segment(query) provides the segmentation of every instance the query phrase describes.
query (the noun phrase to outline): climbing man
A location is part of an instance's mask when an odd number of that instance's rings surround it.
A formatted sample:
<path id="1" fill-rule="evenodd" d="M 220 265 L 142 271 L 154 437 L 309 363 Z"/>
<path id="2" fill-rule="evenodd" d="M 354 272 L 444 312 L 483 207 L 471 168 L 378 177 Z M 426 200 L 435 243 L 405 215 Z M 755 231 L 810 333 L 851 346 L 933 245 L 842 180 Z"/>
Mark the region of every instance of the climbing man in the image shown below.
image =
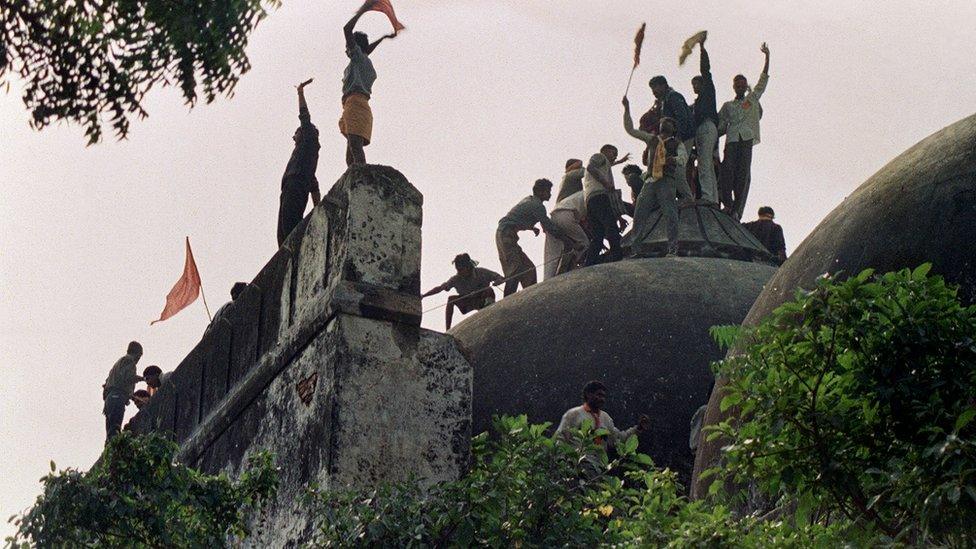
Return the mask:
<path id="1" fill-rule="evenodd" d="M 213 316 L 205 331 L 205 334 L 214 328 L 218 326 L 221 320 L 226 321 L 225 315 L 228 313 L 232 304 L 241 296 L 248 286 L 248 284 L 244 282 L 236 282 L 232 287 L 230 291 L 231 301 L 222 305 Z"/>
<path id="2" fill-rule="evenodd" d="M 340 131 L 347 141 L 346 160 L 348 166 L 366 163 L 364 148 L 371 142 L 373 117 L 369 101 L 371 97 L 372 87 L 377 77 L 373 64 L 369 57 L 382 41 L 396 36 L 396 32 L 381 37 L 370 44 L 367 34 L 358 31 L 354 32 L 354 28 L 363 14 L 374 7 L 375 0 L 367 0 L 343 28 L 347 55 L 350 59 L 342 77 L 342 113 L 339 123 Z"/>
<path id="3" fill-rule="evenodd" d="M 767 86 L 770 52 L 765 42 L 759 50 L 766 56 L 762 72 L 755 87 L 751 89 L 745 76 L 739 74 L 733 78 L 734 99 L 725 103 L 720 110 L 718 133 L 726 135 L 724 154 L 719 181 L 719 188 L 724 210 L 738 220 L 742 219 L 751 179 L 751 167 L 753 147 L 760 143 L 760 119 L 762 115 L 762 108 L 759 101 Z"/>
<path id="4" fill-rule="evenodd" d="M 633 243 L 639 243 L 644 239 L 651 228 L 648 222 L 652 212 L 658 208 L 662 208 L 662 215 L 666 223 L 668 242 L 667 256 L 678 255 L 678 204 L 675 200 L 687 200 L 693 198 L 686 179 L 686 167 L 688 154 L 684 144 L 677 136 L 677 127 L 674 120 L 666 117 L 661 119 L 659 133 L 655 135 L 634 128 L 628 99 L 624 97 L 622 101 L 624 108 L 624 128 L 629 135 L 646 143 L 651 151 L 651 164 L 646 176 L 647 180 L 635 202 L 634 211 Z"/>
<path id="5" fill-rule="evenodd" d="M 764 206 L 758 209 L 758 220 L 746 223 L 742 225 L 751 232 L 776 259 L 780 265 L 787 259 L 785 242 L 782 227 L 778 224 L 774 222 L 775 214 L 773 209 L 768 206 Z"/>
<path id="6" fill-rule="evenodd" d="M 593 265 L 601 262 L 600 254 L 605 240 L 609 243 L 609 252 L 607 258 L 611 262 L 620 260 L 623 254 L 620 246 L 621 236 L 621 227 L 624 223 L 619 212 L 615 211 L 611 195 L 616 192 L 612 171 L 613 166 L 625 162 L 629 159 L 629 153 L 617 161 L 618 150 L 614 145 L 606 144 L 588 160 L 583 181 L 584 202 L 587 214 L 586 218 L 592 232 L 586 256 L 586 265 Z"/>
<path id="7" fill-rule="evenodd" d="M 456 256 L 453 261 L 457 273 L 442 285 L 435 287 L 423 294 L 422 298 L 453 289 L 457 289 L 457 295 L 449 296 L 445 313 L 446 329 L 450 329 L 452 325 L 453 314 L 455 307 L 463 314 L 482 309 L 495 302 L 495 294 L 490 285 L 500 283 L 505 279 L 502 275 L 485 268 L 478 267 L 477 262 L 471 259 L 468 253 L 463 253 Z"/>
<path id="8" fill-rule="evenodd" d="M 622 431 L 617 429 L 611 417 L 604 409 L 608 392 L 602 382 L 594 380 L 585 384 L 582 390 L 583 405 L 568 409 L 562 417 L 554 437 L 567 442 L 572 442 L 574 432 L 578 431 L 586 421 L 590 421 L 595 429 L 604 429 L 608 431 L 609 437 L 599 437 L 595 442 L 600 446 L 604 446 L 608 441 L 611 446 L 621 444 L 631 436 L 643 432 L 649 427 L 650 421 L 649 417 L 645 414 L 640 415 L 637 425 Z M 592 464 L 597 456 L 589 456 Z"/>
<path id="9" fill-rule="evenodd" d="M 557 202 L 550 213 L 552 222 L 562 230 L 564 237 L 560 238 L 547 232 L 545 239 L 545 253 L 544 280 L 569 271 L 575 268 L 584 257 L 589 243 L 589 238 L 582 225 L 586 215 L 584 197 L 584 192 L 580 190 Z"/>
<path id="10" fill-rule="evenodd" d="M 565 236 L 560 228 L 556 226 L 548 216 L 543 203 L 551 198 L 553 183 L 547 179 L 538 179 L 533 186 L 533 194 L 523 199 L 500 220 L 496 232 L 496 244 L 500 260 L 506 280 L 503 296 L 509 296 L 517 291 L 520 283 L 524 289 L 536 283 L 537 277 L 535 266 L 518 244 L 518 232 L 531 230 L 537 237 L 540 230 L 534 226 L 539 223 L 545 232 L 561 238 Z"/>
<path id="11" fill-rule="evenodd" d="M 718 137 L 718 116 L 716 108 L 716 91 L 710 71 L 710 62 L 708 54 L 705 48 L 705 37 L 699 42 L 700 54 L 700 74 L 692 78 L 692 85 L 694 92 L 697 96 L 692 108 L 695 131 L 695 147 L 697 159 L 698 187 L 701 199 L 715 204 L 719 202 L 714 158 Z"/>
<path id="12" fill-rule="evenodd" d="M 556 198 L 556 202 L 560 202 L 571 195 L 582 190 L 584 171 L 582 161 L 574 158 L 566 161 L 565 170 Z"/>
<path id="13" fill-rule="evenodd" d="M 677 136 L 685 145 L 686 150 L 690 151 L 694 145 L 695 131 L 694 121 L 692 112 L 683 95 L 671 88 L 663 75 L 657 75 L 648 82 L 655 97 L 661 104 L 660 111 L 660 118 L 672 118 L 675 122 L 677 130 Z M 652 159 L 648 158 L 648 166 Z"/>
<path id="14" fill-rule="evenodd" d="M 295 227 L 302 221 L 308 200 L 310 194 L 314 208 L 320 201 L 320 191 L 315 173 L 320 149 L 318 130 L 311 121 L 303 89 L 314 80 L 308 79 L 297 86 L 300 125 L 293 135 L 295 145 L 282 179 L 277 232 L 278 246 L 282 244 Z"/>
<path id="15" fill-rule="evenodd" d="M 150 365 L 143 370 L 143 378 L 147 386 L 147 390 L 150 396 L 154 396 L 164 382 L 168 379 L 172 372 L 163 373 L 161 369 L 158 365 Z"/>
<path id="16" fill-rule="evenodd" d="M 103 387 L 103 412 L 105 416 L 106 436 L 106 442 L 120 432 L 127 404 L 134 393 L 136 383 L 144 379 L 137 374 L 136 366 L 143 353 L 143 347 L 137 342 L 132 340 L 129 344 L 125 355 L 116 361 L 109 373 Z"/>

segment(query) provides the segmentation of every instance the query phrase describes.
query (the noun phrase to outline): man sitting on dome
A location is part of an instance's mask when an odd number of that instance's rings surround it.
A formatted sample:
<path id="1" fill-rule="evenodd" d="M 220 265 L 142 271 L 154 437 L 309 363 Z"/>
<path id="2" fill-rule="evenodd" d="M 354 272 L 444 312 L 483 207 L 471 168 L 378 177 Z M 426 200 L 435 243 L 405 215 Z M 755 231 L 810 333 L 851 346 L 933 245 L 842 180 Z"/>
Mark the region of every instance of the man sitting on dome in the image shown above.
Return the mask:
<path id="1" fill-rule="evenodd" d="M 605 385 L 601 382 L 594 380 L 585 384 L 582 390 L 583 405 L 572 408 L 565 412 L 554 435 L 555 438 L 571 443 L 573 439 L 573 433 L 580 430 L 586 421 L 592 422 L 594 429 L 606 429 L 608 436 L 601 436 L 596 439 L 596 443 L 600 446 L 604 446 L 608 441 L 611 446 L 623 443 L 631 436 L 644 431 L 648 428 L 650 420 L 646 414 L 641 414 L 637 425 L 622 431 L 617 429 L 611 417 L 603 408 L 606 402 L 607 393 Z"/>
<path id="2" fill-rule="evenodd" d="M 445 315 L 446 329 L 450 329 L 452 325 L 453 313 L 455 307 L 463 314 L 476 310 L 482 309 L 495 302 L 495 294 L 489 285 L 501 283 L 504 279 L 502 275 L 488 269 L 477 267 L 478 263 L 470 258 L 469 254 L 463 253 L 456 256 L 453 261 L 457 274 L 451 277 L 447 282 L 428 291 L 421 297 L 428 297 L 444 291 L 457 290 L 458 294 L 450 296 L 447 303 Z"/>
<path id="3" fill-rule="evenodd" d="M 758 209 L 758 220 L 742 224 L 743 226 L 751 232 L 775 258 L 781 265 L 786 259 L 786 247 L 782 227 L 773 221 L 775 216 L 774 210 L 768 206 L 764 206 Z"/>
<path id="4" fill-rule="evenodd" d="M 534 226 L 539 223 L 545 232 L 561 238 L 565 236 L 562 230 L 551 221 L 543 203 L 552 197 L 552 182 L 547 179 L 539 179 L 534 183 L 533 194 L 523 199 L 500 220 L 496 233 L 496 244 L 500 260 L 506 280 L 504 295 L 508 296 L 516 292 L 520 283 L 524 289 L 536 283 L 537 277 L 535 266 L 518 244 L 518 232 L 531 230 L 537 237 L 540 230 Z"/>

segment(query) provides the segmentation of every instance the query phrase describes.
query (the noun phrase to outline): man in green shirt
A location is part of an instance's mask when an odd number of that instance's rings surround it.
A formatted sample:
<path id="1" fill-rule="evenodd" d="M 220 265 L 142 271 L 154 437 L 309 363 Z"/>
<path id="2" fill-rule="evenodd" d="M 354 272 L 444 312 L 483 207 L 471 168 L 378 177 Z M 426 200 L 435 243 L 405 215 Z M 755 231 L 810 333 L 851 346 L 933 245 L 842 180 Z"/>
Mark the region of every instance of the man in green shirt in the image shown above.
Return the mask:
<path id="1" fill-rule="evenodd" d="M 117 361 L 112 368 L 103 386 L 103 413 L 106 419 L 106 442 L 120 432 L 127 403 L 133 395 L 136 383 L 144 379 L 137 374 L 136 366 L 143 353 L 142 345 L 135 341 L 131 341 L 128 346 L 126 354 Z"/>

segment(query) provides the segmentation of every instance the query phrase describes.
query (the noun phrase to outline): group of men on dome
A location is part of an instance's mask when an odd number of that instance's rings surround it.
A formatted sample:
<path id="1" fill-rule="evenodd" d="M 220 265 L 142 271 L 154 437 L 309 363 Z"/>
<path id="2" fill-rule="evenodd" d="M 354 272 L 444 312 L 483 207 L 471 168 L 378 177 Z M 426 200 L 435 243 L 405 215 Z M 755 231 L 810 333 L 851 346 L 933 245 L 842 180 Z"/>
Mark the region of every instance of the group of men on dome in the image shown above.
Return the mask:
<path id="1" fill-rule="evenodd" d="M 679 208 L 683 205 L 695 204 L 716 208 L 741 221 L 749 191 L 753 147 L 760 142 L 761 98 L 767 86 L 770 51 L 764 42 L 760 48 L 765 64 L 754 88 L 741 73 L 733 78 L 734 97 L 717 109 L 709 56 L 705 48 L 707 33 L 703 32 L 690 39 L 690 46 L 699 45 L 701 72 L 690 81 L 697 99 L 691 105 L 659 74 L 648 82 L 656 101 L 635 127 L 627 96 L 622 99 L 624 130 L 643 144 L 642 166 L 627 164 L 622 171 L 631 196 L 628 203 L 614 184 L 613 167 L 628 162 L 629 153 L 618 159 L 618 147 L 608 143 L 584 163 L 578 158 L 569 158 L 551 211 L 547 214 L 544 203 L 552 198 L 553 183 L 547 179 L 535 180 L 531 194 L 515 205 L 498 223 L 495 240 L 503 275 L 476 267 L 466 253 L 454 258 L 457 276 L 424 294 L 423 298 L 453 288 L 459 292 L 448 300 L 446 313 L 447 329 L 451 327 L 455 306 L 464 313 L 486 307 L 495 301 L 490 285 L 504 285 L 505 297 L 537 283 L 536 266 L 519 244 L 519 232 L 545 233 L 544 279 L 581 267 L 623 259 L 622 234 L 628 224 L 624 215 L 633 220 L 629 241 L 642 242 L 652 229 L 653 212 L 660 211 L 666 227 L 668 256 L 678 255 Z M 743 224 L 781 264 L 786 258 L 782 228 L 773 221 L 773 209 L 765 206 L 759 209 L 759 220 Z M 724 154 L 719 154 L 719 137 L 725 135 Z"/>

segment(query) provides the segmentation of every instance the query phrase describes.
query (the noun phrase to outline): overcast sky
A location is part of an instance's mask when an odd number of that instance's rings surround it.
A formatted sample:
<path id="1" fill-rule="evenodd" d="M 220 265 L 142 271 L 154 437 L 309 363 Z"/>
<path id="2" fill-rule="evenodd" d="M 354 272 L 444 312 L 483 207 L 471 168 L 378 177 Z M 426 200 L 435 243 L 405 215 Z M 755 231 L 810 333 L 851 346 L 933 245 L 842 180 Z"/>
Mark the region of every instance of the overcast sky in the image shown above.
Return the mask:
<path id="1" fill-rule="evenodd" d="M 367 149 L 367 161 L 395 166 L 424 194 L 423 286 L 425 290 L 452 275 L 451 257 L 464 250 L 489 268 L 498 269 L 493 233 L 498 219 L 543 176 L 558 181 L 567 157 L 586 158 L 607 141 L 638 154 L 641 146 L 622 131 L 620 99 L 630 70 L 633 34 L 642 21 L 649 23 L 643 58 L 629 96 L 637 113 L 652 102 L 646 80 L 661 72 L 691 101 L 690 80 L 697 70 L 698 50 L 683 68 L 676 63 L 681 42 L 696 31 L 706 29 L 719 102 L 731 98 L 731 77 L 740 71 L 754 81 L 763 65 L 759 45 L 766 40 L 771 50 L 770 82 L 763 98 L 762 144 L 755 150 L 748 218 L 764 203 L 775 208 L 790 251 L 865 178 L 919 139 L 973 112 L 976 83 L 976 2 L 843 1 L 752 3 L 725 0 L 688 3 L 683 13 L 675 3 L 639 1 L 583 1 L 393 0 L 408 30 L 372 55 L 379 76 L 371 103 L 375 116 L 373 143 Z M 149 328 L 183 266 L 183 237 L 189 234 L 212 311 L 225 301 L 234 281 L 250 281 L 274 252 L 279 186 L 298 116 L 293 84 L 315 77 L 306 94 L 323 142 L 317 174 L 325 192 L 344 170 L 344 141 L 336 129 L 344 57 L 341 28 L 359 1 L 290 0 L 254 32 L 248 50 L 254 69 L 241 80 L 234 97 L 188 110 L 175 89 L 156 89 L 145 102 L 150 118 L 133 123 L 128 141 L 86 147 L 82 129 L 68 125 L 31 132 L 17 87 L 0 98 L 0 513 L 4 518 L 30 505 L 52 458 L 60 467 L 88 467 L 100 452 L 104 435 L 100 388 L 108 370 L 133 338 L 146 347 L 140 367 L 155 363 L 172 370 L 198 340 L 208 322 L 200 301 L 170 320 Z M 361 24 L 374 37 L 390 28 L 381 14 L 370 13 Z M 542 237 L 522 239 L 531 258 L 542 261 Z M 423 320 L 427 327 L 443 329 L 441 309 Z M 443 294 L 424 301 L 429 308 L 446 300 Z"/>

